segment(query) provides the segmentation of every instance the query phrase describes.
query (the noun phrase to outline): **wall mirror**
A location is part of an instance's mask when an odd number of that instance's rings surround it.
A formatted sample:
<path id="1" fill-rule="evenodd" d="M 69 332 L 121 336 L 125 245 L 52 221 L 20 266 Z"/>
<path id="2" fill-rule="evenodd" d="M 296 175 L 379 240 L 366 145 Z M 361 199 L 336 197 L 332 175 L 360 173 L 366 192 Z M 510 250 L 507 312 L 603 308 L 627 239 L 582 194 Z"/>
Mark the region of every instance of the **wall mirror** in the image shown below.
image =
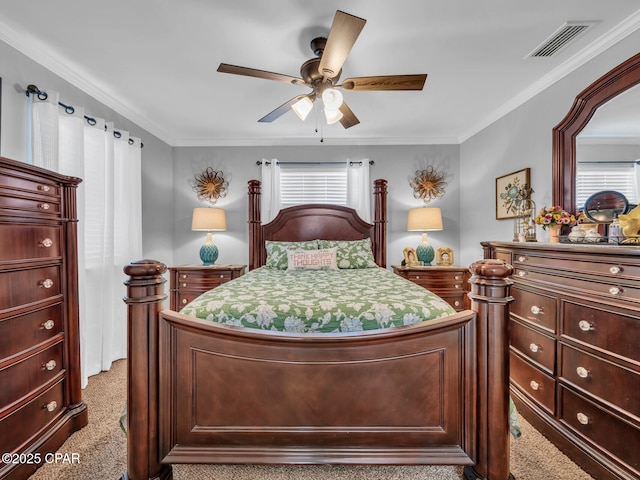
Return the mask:
<path id="1" fill-rule="evenodd" d="M 587 126 L 598 109 L 615 100 L 619 96 L 628 91 L 627 100 L 640 93 L 640 54 L 637 54 L 613 69 L 597 80 L 577 96 L 570 110 L 565 117 L 553 130 L 553 162 L 552 166 L 553 184 L 553 204 L 564 206 L 568 209 L 575 210 L 576 202 L 576 140 L 579 135 Z M 607 111 L 604 117 L 610 116 Z M 620 102 L 624 104 L 629 102 Z"/>

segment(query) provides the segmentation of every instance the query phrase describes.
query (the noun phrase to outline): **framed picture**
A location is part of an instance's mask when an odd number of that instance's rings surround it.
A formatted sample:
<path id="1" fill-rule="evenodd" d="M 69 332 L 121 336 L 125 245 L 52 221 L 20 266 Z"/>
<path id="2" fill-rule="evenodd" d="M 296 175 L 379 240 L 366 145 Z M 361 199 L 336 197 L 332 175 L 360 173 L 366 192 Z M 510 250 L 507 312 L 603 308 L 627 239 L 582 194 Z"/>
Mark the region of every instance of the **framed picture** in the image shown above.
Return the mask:
<path id="1" fill-rule="evenodd" d="M 447 247 L 441 247 L 436 250 L 436 261 L 437 265 L 444 266 L 449 266 L 454 264 L 454 255 L 452 249 Z"/>
<path id="2" fill-rule="evenodd" d="M 415 266 L 419 264 L 417 255 L 415 249 L 411 247 L 408 247 L 403 250 L 404 257 L 404 261 L 406 266 Z"/>
<path id="3" fill-rule="evenodd" d="M 496 219 L 511 219 L 517 217 L 517 208 L 519 204 L 530 185 L 530 168 L 526 168 L 521 170 L 496 178 Z"/>

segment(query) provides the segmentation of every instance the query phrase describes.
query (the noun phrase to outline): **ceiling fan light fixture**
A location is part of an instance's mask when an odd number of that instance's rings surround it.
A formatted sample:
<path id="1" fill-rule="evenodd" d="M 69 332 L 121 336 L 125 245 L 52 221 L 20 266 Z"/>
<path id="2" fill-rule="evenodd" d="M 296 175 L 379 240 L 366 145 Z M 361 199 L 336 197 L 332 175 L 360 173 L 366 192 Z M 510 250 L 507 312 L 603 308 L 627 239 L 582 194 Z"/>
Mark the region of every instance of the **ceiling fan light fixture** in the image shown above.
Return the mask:
<path id="1" fill-rule="evenodd" d="M 338 109 L 333 109 L 325 108 L 324 111 L 327 123 L 329 125 L 333 124 L 337 122 L 342 119 L 343 115 L 343 113 Z"/>
<path id="2" fill-rule="evenodd" d="M 307 95 L 291 106 L 291 108 L 298 117 L 303 121 L 305 120 L 313 108 L 313 101 Z"/>
<path id="3" fill-rule="evenodd" d="M 343 97 L 342 93 L 338 90 L 334 88 L 326 88 L 322 93 L 322 98 L 325 108 L 331 110 L 338 110 L 343 102 Z"/>

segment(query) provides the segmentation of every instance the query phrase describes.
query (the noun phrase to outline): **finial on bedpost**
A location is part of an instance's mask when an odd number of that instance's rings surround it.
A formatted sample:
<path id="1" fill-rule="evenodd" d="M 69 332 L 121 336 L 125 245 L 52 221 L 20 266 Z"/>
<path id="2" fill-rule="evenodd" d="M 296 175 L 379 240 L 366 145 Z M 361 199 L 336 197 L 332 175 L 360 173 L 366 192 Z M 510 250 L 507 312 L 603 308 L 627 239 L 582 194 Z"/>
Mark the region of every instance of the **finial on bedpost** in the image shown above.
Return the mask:
<path id="1" fill-rule="evenodd" d="M 257 180 L 251 180 L 248 182 L 249 210 L 248 214 L 249 232 L 249 271 L 262 265 L 260 256 L 263 255 L 260 248 L 261 242 L 261 191 L 261 182 Z"/>
<path id="2" fill-rule="evenodd" d="M 478 446 L 476 466 L 464 468 L 465 479 L 507 480 L 511 478 L 509 462 L 510 449 L 509 438 L 509 341 L 508 331 L 509 313 L 508 305 L 513 299 L 509 292 L 512 282 L 509 278 L 513 269 L 510 265 L 500 260 L 484 259 L 470 265 L 472 276 L 470 280 L 472 290 L 469 294 L 473 310 L 477 313 L 478 397 Z"/>
<path id="3" fill-rule="evenodd" d="M 124 267 L 124 272 L 129 278 L 125 283 L 128 292 L 123 301 L 128 305 L 127 390 L 127 470 L 121 479 L 144 480 L 155 478 L 172 479 L 171 465 L 159 464 L 158 445 L 158 386 L 159 366 L 157 362 L 158 356 L 158 316 L 163 307 L 167 296 L 164 290 L 166 264 L 153 260 L 140 260 Z"/>
<path id="4" fill-rule="evenodd" d="M 376 263 L 382 268 L 386 268 L 386 237 L 387 215 L 387 181 L 383 179 L 376 179 L 374 182 L 374 233 L 376 249 L 374 253 Z"/>

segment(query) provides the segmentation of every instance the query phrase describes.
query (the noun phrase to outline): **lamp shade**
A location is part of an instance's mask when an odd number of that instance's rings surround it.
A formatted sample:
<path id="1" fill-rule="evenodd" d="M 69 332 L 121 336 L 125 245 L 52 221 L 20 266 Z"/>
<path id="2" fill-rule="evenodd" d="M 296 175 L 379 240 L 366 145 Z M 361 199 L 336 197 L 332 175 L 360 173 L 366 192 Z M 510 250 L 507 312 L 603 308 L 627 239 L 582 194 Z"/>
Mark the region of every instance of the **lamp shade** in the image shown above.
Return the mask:
<path id="1" fill-rule="evenodd" d="M 192 224 L 192 231 L 226 231 L 226 218 L 224 209 L 216 208 L 199 207 L 193 209 Z"/>
<path id="2" fill-rule="evenodd" d="M 407 231 L 434 231 L 443 230 L 443 224 L 442 220 L 441 209 L 437 207 L 420 207 L 418 208 L 414 208 L 409 210 L 407 225 Z"/>
<path id="3" fill-rule="evenodd" d="M 313 102 L 309 96 L 305 96 L 291 106 L 291 108 L 294 112 L 300 119 L 304 121 L 313 108 Z"/>

